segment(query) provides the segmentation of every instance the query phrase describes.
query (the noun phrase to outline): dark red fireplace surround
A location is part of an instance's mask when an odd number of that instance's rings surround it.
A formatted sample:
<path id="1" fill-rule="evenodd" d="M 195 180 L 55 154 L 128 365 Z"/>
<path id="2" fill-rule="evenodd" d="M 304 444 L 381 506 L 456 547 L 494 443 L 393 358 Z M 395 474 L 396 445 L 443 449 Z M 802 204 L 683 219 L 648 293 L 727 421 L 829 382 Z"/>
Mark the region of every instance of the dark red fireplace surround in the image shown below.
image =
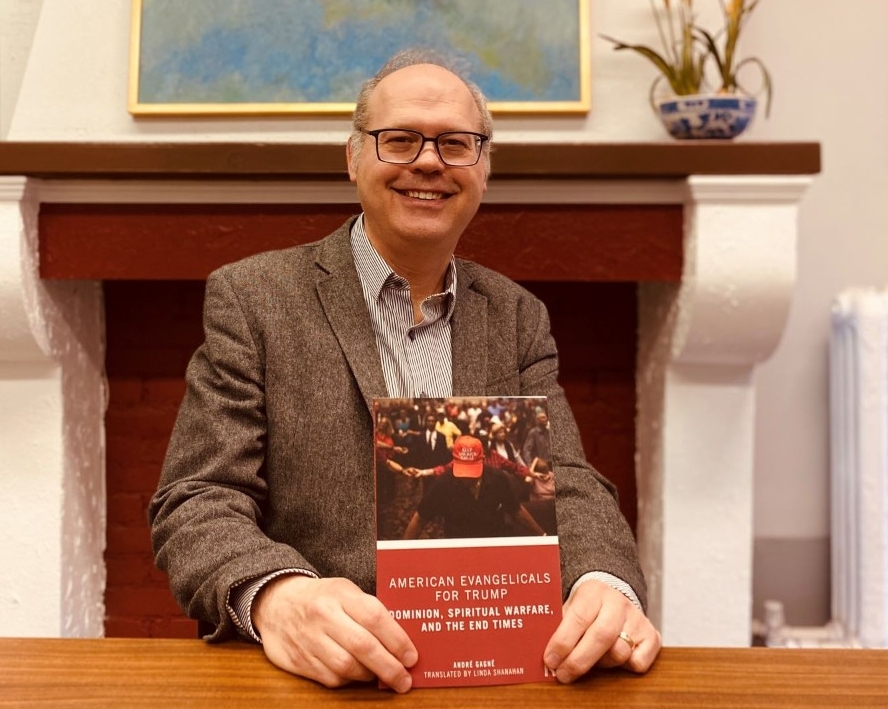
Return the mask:
<path id="1" fill-rule="evenodd" d="M 324 236 L 358 210 L 355 204 L 155 204 L 65 203 L 42 202 L 39 219 L 40 276 L 45 279 L 86 279 L 104 282 L 110 401 L 106 417 L 108 510 L 106 632 L 109 636 L 194 636 L 195 624 L 181 615 L 169 594 L 165 578 L 153 567 L 145 515 L 184 385 L 182 377 L 188 358 L 201 339 L 202 282 L 213 268 L 252 253 L 307 242 Z M 679 281 L 682 275 L 683 210 L 681 204 L 484 204 L 459 245 L 459 254 L 495 268 L 536 292 L 548 304 L 561 357 L 562 383 L 573 406 L 590 460 L 619 485 L 623 512 L 635 525 L 635 431 L 636 283 Z M 0 142 L 0 175 L 23 175 L 44 180 L 131 180 L 346 181 L 342 146 L 255 144 L 81 144 Z M 814 174 L 820 171 L 820 148 L 814 143 L 687 142 L 580 145 L 544 144 L 498 146 L 493 159 L 494 179 L 554 181 L 650 179 L 681 180 L 693 174 Z"/>

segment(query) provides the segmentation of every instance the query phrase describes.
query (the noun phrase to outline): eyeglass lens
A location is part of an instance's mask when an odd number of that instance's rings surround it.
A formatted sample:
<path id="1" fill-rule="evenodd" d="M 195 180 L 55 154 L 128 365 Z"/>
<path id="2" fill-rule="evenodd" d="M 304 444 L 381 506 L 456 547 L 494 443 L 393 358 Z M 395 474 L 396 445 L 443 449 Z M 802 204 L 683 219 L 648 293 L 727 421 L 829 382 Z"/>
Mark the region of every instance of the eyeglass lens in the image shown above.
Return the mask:
<path id="1" fill-rule="evenodd" d="M 407 130 L 379 130 L 376 134 L 378 156 L 381 160 L 394 163 L 409 163 L 416 159 L 426 141 L 434 142 L 439 156 L 445 164 L 453 166 L 467 166 L 475 164 L 480 156 L 482 141 L 478 134 L 463 132 L 445 132 L 433 138 L 427 138 L 418 132 Z"/>

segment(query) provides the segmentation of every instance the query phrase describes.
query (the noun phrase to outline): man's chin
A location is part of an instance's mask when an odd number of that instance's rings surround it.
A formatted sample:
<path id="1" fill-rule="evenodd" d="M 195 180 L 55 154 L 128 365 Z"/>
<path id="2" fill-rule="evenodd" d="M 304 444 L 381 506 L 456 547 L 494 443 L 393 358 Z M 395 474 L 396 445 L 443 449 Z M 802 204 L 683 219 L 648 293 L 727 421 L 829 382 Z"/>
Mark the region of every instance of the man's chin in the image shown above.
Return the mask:
<path id="1" fill-rule="evenodd" d="M 432 243 L 446 243 L 455 245 L 464 227 L 460 225 L 456 225 L 449 219 L 427 217 L 408 219 L 401 224 L 398 229 L 406 240 L 411 241 L 420 240 Z"/>

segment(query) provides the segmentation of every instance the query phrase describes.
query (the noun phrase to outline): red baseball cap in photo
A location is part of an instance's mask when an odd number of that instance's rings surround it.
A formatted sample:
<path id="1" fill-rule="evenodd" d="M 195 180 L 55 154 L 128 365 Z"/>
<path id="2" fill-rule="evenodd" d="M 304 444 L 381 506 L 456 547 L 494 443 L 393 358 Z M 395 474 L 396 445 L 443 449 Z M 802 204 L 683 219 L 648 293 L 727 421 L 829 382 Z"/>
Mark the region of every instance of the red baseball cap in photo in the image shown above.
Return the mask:
<path id="1" fill-rule="evenodd" d="M 464 435 L 457 438 L 452 446 L 453 464 L 453 477 L 472 478 L 477 478 L 482 475 L 484 454 L 481 441 L 473 436 Z"/>

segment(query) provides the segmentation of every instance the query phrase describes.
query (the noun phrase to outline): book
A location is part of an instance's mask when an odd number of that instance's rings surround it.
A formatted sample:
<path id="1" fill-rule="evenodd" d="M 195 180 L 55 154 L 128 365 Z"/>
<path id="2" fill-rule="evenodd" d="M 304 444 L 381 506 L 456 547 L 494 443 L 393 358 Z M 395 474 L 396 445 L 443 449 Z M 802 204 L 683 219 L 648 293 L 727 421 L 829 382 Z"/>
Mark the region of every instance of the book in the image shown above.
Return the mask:
<path id="1" fill-rule="evenodd" d="M 453 397 L 412 399 L 376 399 L 374 405 L 377 543 L 377 596 L 413 640 L 420 658 L 411 670 L 414 688 L 504 684 L 555 680 L 543 663 L 543 650 L 562 617 L 560 560 L 555 509 L 556 482 L 549 457 L 546 398 L 542 397 Z"/>

